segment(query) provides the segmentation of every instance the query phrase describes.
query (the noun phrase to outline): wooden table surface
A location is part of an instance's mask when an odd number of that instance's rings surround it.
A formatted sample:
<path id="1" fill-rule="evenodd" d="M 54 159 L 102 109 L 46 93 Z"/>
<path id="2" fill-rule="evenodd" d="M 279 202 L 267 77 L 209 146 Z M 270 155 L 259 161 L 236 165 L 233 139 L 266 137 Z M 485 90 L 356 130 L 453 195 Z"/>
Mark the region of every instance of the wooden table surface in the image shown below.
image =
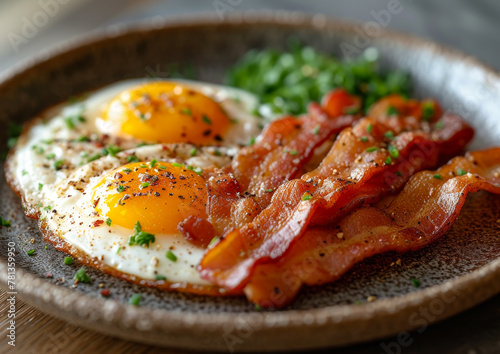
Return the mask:
<path id="1" fill-rule="evenodd" d="M 0 42 L 0 72 L 9 70 L 12 65 L 46 48 L 94 29 L 159 15 L 173 18 L 199 12 L 215 12 L 213 1 L 199 0 L 171 0 L 167 1 L 145 0 L 79 0 L 70 8 L 62 9 L 35 37 L 15 51 L 5 39 L 9 31 L 19 31 L 22 24 L 22 11 L 29 15 L 38 10 L 38 1 L 16 0 L 16 16 L 6 11 L 9 2 L 0 2 L 0 31 L 2 35 Z M 445 0 L 437 2 L 432 0 L 401 0 L 405 10 L 390 20 L 389 27 L 426 37 L 462 50 L 479 58 L 500 70 L 500 38 L 498 34 L 500 30 L 500 3 L 496 0 L 479 0 L 472 2 L 465 0 Z M 16 307 L 17 339 L 15 348 L 8 346 L 6 338 L 8 323 L 7 313 L 8 309 L 7 294 L 0 291 L 0 352 L 33 353 L 183 353 L 183 351 L 152 347 L 106 336 L 95 332 L 79 328 L 43 313 L 27 305 L 18 299 Z M 500 353 L 500 295 L 481 305 L 442 323 L 431 326 L 422 334 L 413 333 L 411 346 L 402 348 L 401 353 L 462 353 L 467 354 Z M 372 12 L 378 12 L 386 6 L 385 0 L 373 0 L 368 4 L 363 0 L 353 0 L 330 2 L 319 0 L 276 0 L 272 2 L 262 0 L 233 1 L 234 10 L 256 10 L 266 8 L 300 10 L 361 21 L 373 20 Z M 335 350 L 334 353 L 400 353 L 393 346 L 391 350 L 383 348 L 394 340 L 390 339 Z M 12 25 L 11 29 L 6 28 L 7 24 Z"/>

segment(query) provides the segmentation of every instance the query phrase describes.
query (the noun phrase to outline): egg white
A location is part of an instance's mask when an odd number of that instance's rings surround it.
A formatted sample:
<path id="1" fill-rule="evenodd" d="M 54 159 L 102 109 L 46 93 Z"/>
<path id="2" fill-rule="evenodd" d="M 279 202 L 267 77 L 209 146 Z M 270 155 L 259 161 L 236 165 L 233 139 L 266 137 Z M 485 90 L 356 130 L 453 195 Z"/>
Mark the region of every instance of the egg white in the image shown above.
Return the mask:
<path id="1" fill-rule="evenodd" d="M 143 147 L 131 150 L 126 153 L 119 153 L 116 157 L 106 156 L 76 169 L 72 174 L 45 193 L 40 216 L 46 230 L 59 237 L 92 259 L 126 274 L 145 280 L 155 280 L 157 275 L 165 276 L 168 282 L 177 283 L 187 283 L 195 285 L 210 285 L 205 280 L 201 279 L 196 269 L 205 250 L 186 241 L 182 234 L 155 234 L 156 241 L 148 246 L 128 245 L 129 238 L 134 231 L 114 224 L 106 225 L 106 218 L 96 213 L 91 199 L 93 189 L 104 174 L 127 163 L 126 158 L 127 153 L 133 153 L 144 162 L 154 159 L 165 162 L 178 162 L 195 167 L 222 166 L 228 163 L 229 157 L 213 155 L 209 148 L 202 148 L 195 157 L 190 157 L 189 146 L 179 145 L 176 151 L 166 151 L 160 145 Z M 177 256 L 177 261 L 173 262 L 165 256 L 168 249 Z M 99 226 L 95 226 L 97 220 L 102 221 Z M 147 231 L 147 225 L 142 225 L 144 231 Z"/>

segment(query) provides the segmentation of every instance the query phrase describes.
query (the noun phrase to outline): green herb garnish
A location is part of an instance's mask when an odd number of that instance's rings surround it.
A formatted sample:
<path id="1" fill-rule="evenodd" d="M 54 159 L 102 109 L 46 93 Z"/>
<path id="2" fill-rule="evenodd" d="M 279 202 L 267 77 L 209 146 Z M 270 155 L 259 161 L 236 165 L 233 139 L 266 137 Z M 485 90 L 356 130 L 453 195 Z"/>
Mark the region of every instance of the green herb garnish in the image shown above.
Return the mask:
<path id="1" fill-rule="evenodd" d="M 76 273 L 73 279 L 81 283 L 90 283 L 91 281 L 90 277 L 86 274 L 85 267 L 81 267 Z"/>
<path id="2" fill-rule="evenodd" d="M 172 251 L 168 250 L 166 254 L 166 258 L 172 261 L 172 262 L 176 262 L 178 258 L 177 257 Z"/>
<path id="3" fill-rule="evenodd" d="M 130 246 L 137 245 L 144 245 L 149 248 L 149 244 L 155 242 L 155 235 L 147 232 L 143 231 L 141 225 L 139 221 L 137 221 L 134 227 L 134 235 L 130 236 L 129 240 L 129 244 Z"/>
<path id="4" fill-rule="evenodd" d="M 129 300 L 129 304 L 133 305 L 134 306 L 139 306 L 140 302 L 142 297 L 141 294 L 134 294 Z"/>
<path id="5" fill-rule="evenodd" d="M 69 265 L 73 264 L 74 260 L 73 262 L 73 258 L 69 257 L 65 257 L 64 259 L 64 263 L 65 265 Z"/>

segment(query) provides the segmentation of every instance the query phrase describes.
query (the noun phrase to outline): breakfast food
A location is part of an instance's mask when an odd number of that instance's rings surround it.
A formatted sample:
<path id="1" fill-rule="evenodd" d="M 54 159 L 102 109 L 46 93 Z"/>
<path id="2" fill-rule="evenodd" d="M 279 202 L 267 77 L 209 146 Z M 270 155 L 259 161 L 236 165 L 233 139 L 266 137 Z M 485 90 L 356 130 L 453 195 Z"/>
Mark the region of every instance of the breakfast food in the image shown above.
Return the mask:
<path id="1" fill-rule="evenodd" d="M 8 181 L 21 195 L 33 216 L 37 213 L 36 206 L 42 201 L 44 192 L 65 179 L 77 168 L 105 156 L 113 157 L 119 152 L 149 144 L 162 143 L 194 143 L 198 146 L 211 146 L 212 154 L 234 154 L 236 146 L 247 143 L 250 136 L 256 136 L 259 131 L 259 118 L 249 113 L 257 101 L 254 96 L 240 90 L 214 85 L 183 81 L 182 82 L 131 80 L 112 85 L 49 109 L 30 122 L 29 129 L 18 139 L 15 150 L 8 162 Z"/>
<path id="2" fill-rule="evenodd" d="M 250 76 L 257 66 L 253 56 L 231 74 L 232 83 L 255 93 L 201 82 L 179 80 L 147 81 L 131 80 L 118 83 L 51 108 L 27 124 L 5 162 L 8 184 L 21 196 L 27 216 L 38 219 L 44 238 L 79 261 L 131 282 L 161 289 L 212 295 L 243 295 L 265 309 L 289 305 L 303 285 L 316 285 L 335 281 L 355 264 L 375 254 L 390 251 L 405 252 L 423 247 L 444 234 L 456 218 L 467 194 L 481 189 L 499 193 L 500 154 L 497 148 L 456 157 L 443 167 L 438 167 L 464 151 L 475 132 L 459 115 L 443 111 L 437 101 L 408 99 L 409 88 L 405 76 L 377 76 L 370 63 L 339 64 L 304 49 L 290 55 L 262 54 L 279 68 L 263 77 L 264 84 Z M 293 75 L 299 66 L 301 79 Z M 307 92 L 300 100 L 297 92 Z"/>

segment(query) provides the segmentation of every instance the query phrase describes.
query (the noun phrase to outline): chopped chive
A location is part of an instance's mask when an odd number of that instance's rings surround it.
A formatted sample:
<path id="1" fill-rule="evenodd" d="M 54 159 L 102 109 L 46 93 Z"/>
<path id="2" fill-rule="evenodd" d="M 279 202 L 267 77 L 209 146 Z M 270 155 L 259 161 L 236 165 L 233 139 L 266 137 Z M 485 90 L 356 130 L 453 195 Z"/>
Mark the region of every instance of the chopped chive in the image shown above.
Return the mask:
<path id="1" fill-rule="evenodd" d="M 162 275 L 156 275 L 155 278 L 155 280 L 166 280 L 168 279 L 164 276 Z"/>
<path id="2" fill-rule="evenodd" d="M 130 173 L 133 171 L 129 168 L 124 168 L 122 171 L 128 174 L 129 173 Z"/>
<path id="3" fill-rule="evenodd" d="M 28 172 L 27 171 L 23 169 L 22 172 L 22 176 L 24 176 L 28 174 Z"/>
<path id="4" fill-rule="evenodd" d="M 262 309 L 260 305 L 258 304 L 255 305 L 255 310 L 257 311 L 261 311 Z"/>
<path id="5" fill-rule="evenodd" d="M 394 138 L 394 133 L 391 131 L 387 131 L 384 135 L 384 137 L 390 139 Z"/>
<path id="6" fill-rule="evenodd" d="M 133 294 L 129 300 L 129 304 L 130 304 L 134 306 L 139 306 L 140 302 L 142 297 L 141 294 Z"/>
<path id="7" fill-rule="evenodd" d="M 312 195 L 308 192 L 305 192 L 303 196 L 302 197 L 302 201 L 307 201 L 312 199 Z"/>
<path id="8" fill-rule="evenodd" d="M 38 183 L 38 190 L 41 191 L 43 187 L 43 184 L 42 183 Z"/>
<path id="9" fill-rule="evenodd" d="M 367 133 L 370 134 L 371 134 L 373 130 L 373 126 L 370 122 L 366 128 Z"/>
<path id="10" fill-rule="evenodd" d="M 175 163 L 171 163 L 172 166 L 177 167 L 184 167 L 184 165 L 183 164 L 174 162 Z"/>
<path id="11" fill-rule="evenodd" d="M 387 109 L 387 115 L 389 116 L 398 115 L 398 111 L 395 107 L 391 106 L 390 105 Z"/>
<path id="12" fill-rule="evenodd" d="M 85 267 L 81 267 L 76 273 L 74 277 L 74 280 L 77 280 L 78 282 L 85 283 L 90 283 L 91 281 L 90 277 L 86 274 L 85 269 Z"/>
<path id="13" fill-rule="evenodd" d="M 461 168 L 457 170 L 457 175 L 460 176 L 466 175 L 468 172 L 463 169 L 462 170 Z"/>
<path id="14" fill-rule="evenodd" d="M 270 189 L 266 189 L 265 191 L 266 193 L 270 193 L 274 191 L 273 190 L 272 188 Z"/>
<path id="15" fill-rule="evenodd" d="M 444 123 L 443 121 L 439 121 L 435 124 L 434 128 L 437 130 L 440 130 L 444 128 Z"/>
<path id="16" fill-rule="evenodd" d="M 102 157 L 103 156 L 99 153 L 96 154 L 88 158 L 87 161 L 90 162 L 94 161 Z"/>
<path id="17" fill-rule="evenodd" d="M 154 168 L 157 163 L 157 161 L 158 160 L 154 159 L 150 161 L 150 164 L 151 168 Z"/>
<path id="18" fill-rule="evenodd" d="M 50 211 L 51 210 L 51 206 L 49 205 L 43 208 L 45 211 Z"/>
<path id="19" fill-rule="evenodd" d="M 374 152 L 379 150 L 379 148 L 372 146 L 374 147 L 370 147 L 366 149 L 366 152 Z"/>
<path id="20" fill-rule="evenodd" d="M 109 226 L 111 226 L 112 222 L 113 221 L 109 218 L 106 219 L 106 224 Z"/>
<path id="21" fill-rule="evenodd" d="M 172 262 L 176 262 L 178 258 L 177 257 L 172 251 L 168 250 L 166 254 L 166 258 L 172 261 Z"/>
<path id="22" fill-rule="evenodd" d="M 73 264 L 73 258 L 69 257 L 65 257 L 64 259 L 64 263 L 65 265 L 69 265 Z"/>
<path id="23" fill-rule="evenodd" d="M 145 164 L 142 164 L 138 167 L 142 168 L 146 168 L 149 167 Z"/>
<path id="24" fill-rule="evenodd" d="M 192 114 L 191 110 L 189 108 L 185 108 L 181 110 L 182 113 L 186 115 L 191 116 Z"/>
<path id="25" fill-rule="evenodd" d="M 402 176 L 402 173 L 399 171 L 397 171 L 396 174 L 398 176 Z"/>
<path id="26" fill-rule="evenodd" d="M 431 101 L 427 101 L 423 103 L 422 112 L 422 120 L 425 121 L 430 121 L 434 115 L 435 113 L 434 103 Z"/>
<path id="27" fill-rule="evenodd" d="M 419 288 L 421 284 L 419 280 L 415 278 L 412 278 L 411 280 L 413 284 L 413 285 L 415 288 Z"/>
<path id="28" fill-rule="evenodd" d="M 50 153 L 46 155 L 46 158 L 49 159 L 54 159 L 56 155 L 54 154 L 56 153 Z"/>
<path id="29" fill-rule="evenodd" d="M 216 156 L 221 156 L 222 154 L 219 150 L 215 150 L 214 153 Z"/>
<path id="30" fill-rule="evenodd" d="M 289 154 L 294 156 L 297 155 L 298 155 L 298 151 L 297 150 L 293 150 L 289 152 Z"/>
<path id="31" fill-rule="evenodd" d="M 131 235 L 129 239 L 129 244 L 130 246 L 137 245 L 146 245 L 146 247 L 149 247 L 149 244 L 155 242 L 155 235 L 147 232 L 143 231 L 141 225 L 139 221 L 137 221 L 134 227 L 134 235 Z"/>
<path id="32" fill-rule="evenodd" d="M 89 142 L 90 140 L 90 138 L 86 136 L 83 135 L 76 139 L 77 142 Z"/>
<path id="33" fill-rule="evenodd" d="M 109 145 L 103 149 L 103 155 L 108 155 L 108 154 L 113 157 L 116 157 L 116 154 L 122 151 L 122 149 L 117 146 L 113 145 Z"/>
<path id="34" fill-rule="evenodd" d="M 73 129 L 75 128 L 75 124 L 73 120 L 73 117 L 66 117 L 64 120 L 68 129 Z"/>
<path id="35" fill-rule="evenodd" d="M 116 254 L 119 254 L 122 248 L 123 247 L 119 246 L 116 252 Z"/>
<path id="36" fill-rule="evenodd" d="M 360 141 L 363 142 L 368 142 L 368 138 L 365 136 L 364 136 L 360 138 Z"/>
<path id="37" fill-rule="evenodd" d="M 319 133 L 320 127 L 319 123 L 318 126 L 317 124 L 313 130 L 313 134 L 315 135 L 318 135 Z"/>
<path id="38" fill-rule="evenodd" d="M 392 158 L 397 159 L 399 158 L 399 151 L 395 146 L 391 145 L 389 145 L 388 148 L 388 150 Z"/>
<path id="39" fill-rule="evenodd" d="M 0 226 L 5 227 L 11 227 L 11 221 L 9 220 L 3 219 L 1 216 L 0 218 Z"/>
<path id="40" fill-rule="evenodd" d="M 219 239 L 216 235 L 210 242 L 209 245 L 210 246 L 217 242 Z"/>
<path id="41" fill-rule="evenodd" d="M 30 249 L 32 250 L 27 251 L 27 255 L 31 256 L 35 255 L 35 251 L 36 253 L 35 249 Z"/>
<path id="42" fill-rule="evenodd" d="M 138 162 L 140 161 L 137 156 L 133 155 L 129 155 L 128 157 L 127 155 L 127 161 L 130 163 L 134 162 Z"/>
<path id="43" fill-rule="evenodd" d="M 433 177 L 433 178 L 441 180 L 443 179 L 441 175 L 439 174 L 435 174 Z"/>
<path id="44" fill-rule="evenodd" d="M 392 159 L 389 155 L 385 161 L 385 164 L 391 164 L 392 163 Z"/>
<path id="45" fill-rule="evenodd" d="M 146 188 L 151 185 L 150 184 L 149 182 L 144 182 L 142 183 L 141 183 L 140 187 L 142 188 Z"/>
<path id="46" fill-rule="evenodd" d="M 120 192 L 124 192 L 125 188 L 124 186 L 120 184 L 120 186 L 119 184 L 117 188 L 118 192 L 122 193 Z"/>
<path id="47" fill-rule="evenodd" d="M 167 169 L 167 167 L 162 165 L 160 165 L 159 168 L 163 170 Z"/>
<path id="48" fill-rule="evenodd" d="M 190 151 L 190 156 L 196 156 L 197 152 L 197 148 L 192 148 Z"/>
<path id="49" fill-rule="evenodd" d="M 249 141 L 248 145 L 251 146 L 255 143 L 256 140 L 255 137 L 251 137 Z"/>
<path id="50" fill-rule="evenodd" d="M 203 115 L 202 118 L 203 122 L 209 125 L 213 124 L 212 123 L 212 121 L 205 115 Z"/>

